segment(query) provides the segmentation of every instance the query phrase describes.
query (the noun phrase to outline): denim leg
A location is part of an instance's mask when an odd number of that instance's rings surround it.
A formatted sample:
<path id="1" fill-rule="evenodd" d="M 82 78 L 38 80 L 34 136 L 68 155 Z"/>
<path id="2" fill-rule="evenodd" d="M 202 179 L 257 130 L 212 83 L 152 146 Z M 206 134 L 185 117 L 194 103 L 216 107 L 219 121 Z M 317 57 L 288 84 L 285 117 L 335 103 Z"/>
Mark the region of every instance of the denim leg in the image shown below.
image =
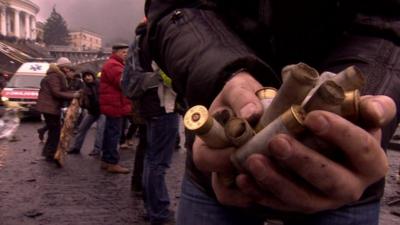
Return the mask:
<path id="1" fill-rule="evenodd" d="M 370 203 L 354 206 L 344 207 L 336 210 L 328 211 L 315 214 L 296 217 L 291 218 L 284 222 L 285 225 L 379 225 L 379 219 L 380 205 L 379 201 L 375 201 Z"/>
<path id="2" fill-rule="evenodd" d="M 75 137 L 72 147 L 73 150 L 80 150 L 84 142 L 86 135 L 92 124 L 96 121 L 97 117 L 90 114 L 86 114 L 80 123 L 78 128 L 78 132 L 76 136 Z"/>
<path id="3" fill-rule="evenodd" d="M 121 144 L 125 143 L 127 138 L 126 135 L 126 129 L 128 126 L 128 117 L 123 117 L 123 120 L 121 128 L 121 133 L 119 143 Z"/>
<path id="4" fill-rule="evenodd" d="M 107 116 L 106 119 L 102 150 L 103 149 L 102 161 L 103 161 L 110 164 L 118 164 L 119 160 L 118 144 L 121 133 L 122 118 L 120 117 L 111 117 Z"/>
<path id="5" fill-rule="evenodd" d="M 96 124 L 97 122 L 96 132 L 96 136 L 95 138 L 94 149 L 92 150 L 100 152 L 102 150 L 103 140 L 104 133 L 105 127 L 105 123 L 106 119 L 105 115 L 101 114 L 98 118 Z"/>
<path id="6" fill-rule="evenodd" d="M 170 214 L 169 209 L 169 204 L 170 204 L 168 192 L 165 181 L 165 173 L 171 162 L 176 136 L 178 132 L 178 115 L 174 113 L 152 118 L 146 121 L 147 123 L 147 148 L 145 153 L 143 181 L 143 184 L 145 204 L 151 222 L 163 221 L 169 218 Z"/>
<path id="7" fill-rule="evenodd" d="M 177 225 L 188 225 L 186 224 L 195 225 L 263 225 L 265 218 L 244 213 L 243 210 L 238 208 L 224 207 L 219 204 L 215 198 L 209 196 L 192 183 L 186 175 L 182 182 L 181 195 L 177 215 Z"/>

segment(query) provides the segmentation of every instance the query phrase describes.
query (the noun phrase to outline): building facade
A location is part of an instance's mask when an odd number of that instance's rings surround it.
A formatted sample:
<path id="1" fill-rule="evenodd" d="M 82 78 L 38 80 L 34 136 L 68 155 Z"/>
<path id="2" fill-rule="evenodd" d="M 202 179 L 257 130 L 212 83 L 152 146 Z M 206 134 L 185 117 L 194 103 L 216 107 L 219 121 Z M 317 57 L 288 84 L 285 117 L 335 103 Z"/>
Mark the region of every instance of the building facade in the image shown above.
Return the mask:
<path id="1" fill-rule="evenodd" d="M 75 31 L 71 31 L 69 35 L 70 37 L 70 44 L 72 47 L 82 51 L 96 51 L 101 49 L 102 47 L 102 36 L 96 33 L 82 29 L 81 30 Z"/>
<path id="2" fill-rule="evenodd" d="M 29 0 L 0 0 L 0 34 L 3 36 L 11 36 L 15 37 L 19 39 L 36 40 L 36 17 L 40 9 L 36 4 Z"/>

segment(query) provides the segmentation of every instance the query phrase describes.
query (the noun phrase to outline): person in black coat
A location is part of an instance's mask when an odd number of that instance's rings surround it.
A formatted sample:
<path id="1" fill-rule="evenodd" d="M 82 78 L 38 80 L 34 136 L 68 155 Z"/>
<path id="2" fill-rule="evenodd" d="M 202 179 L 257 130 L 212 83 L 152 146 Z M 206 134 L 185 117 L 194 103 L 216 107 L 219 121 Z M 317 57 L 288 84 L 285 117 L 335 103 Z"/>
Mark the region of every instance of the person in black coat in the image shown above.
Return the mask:
<path id="1" fill-rule="evenodd" d="M 105 119 L 104 115 L 101 115 L 99 103 L 99 83 L 97 80 L 94 72 L 90 70 L 86 70 L 82 72 L 82 76 L 84 81 L 84 85 L 83 92 L 81 100 L 81 107 L 87 110 L 87 113 L 82 120 L 79 125 L 77 133 L 75 137 L 71 150 L 67 153 L 72 154 L 79 154 L 87 133 L 93 123 L 97 122 L 96 138 L 93 150 L 88 154 L 92 156 L 97 156 L 101 154 L 102 145 L 104 129 Z"/>
<path id="2" fill-rule="evenodd" d="M 235 188 L 227 188 L 213 172 L 230 173 L 233 168 L 229 158 L 233 148 L 214 150 L 197 138 L 188 153 L 187 164 L 178 214 L 178 224 L 261 224 L 269 216 L 287 215 L 280 218 L 287 224 L 377 224 L 379 219 L 379 200 L 383 192 L 384 177 L 388 168 L 388 163 L 384 151 L 398 122 L 399 114 L 395 116 L 395 105 L 400 106 L 400 73 L 400 0 L 366 1 L 351 0 L 305 1 L 273 1 L 265 0 L 253 1 L 225 0 L 203 1 L 192 0 L 180 1 L 147 0 L 145 10 L 149 23 L 146 43 L 147 57 L 155 60 L 162 70 L 171 75 L 175 91 L 186 97 L 191 106 L 199 104 L 207 106 L 212 113 L 225 107 L 231 108 L 237 116 L 247 119 L 252 124 L 256 123 L 262 112 L 262 106 L 254 93 L 263 86 L 272 86 L 278 88 L 281 82 L 280 72 L 284 66 L 300 62 L 306 63 L 321 72 L 328 71 L 337 73 L 352 65 L 359 67 L 366 77 L 366 84 L 361 94 L 374 96 L 362 98 L 363 105 L 361 113 L 368 118 L 374 117 L 373 129 L 364 129 L 332 114 L 320 111 L 310 113 L 306 118 L 305 126 L 322 138 L 338 147 L 337 154 L 346 154 L 346 164 L 338 163 L 313 151 L 289 136 L 280 135 L 273 139 L 268 147 L 269 156 L 253 155 L 247 161 L 246 172 L 237 176 Z M 257 210 L 245 210 L 221 205 L 241 207 L 260 205 L 265 207 Z M 383 133 L 382 137 L 375 135 L 382 127 Z M 247 211 L 262 212 L 253 214 Z M 347 138 L 343 138 L 344 130 Z"/>

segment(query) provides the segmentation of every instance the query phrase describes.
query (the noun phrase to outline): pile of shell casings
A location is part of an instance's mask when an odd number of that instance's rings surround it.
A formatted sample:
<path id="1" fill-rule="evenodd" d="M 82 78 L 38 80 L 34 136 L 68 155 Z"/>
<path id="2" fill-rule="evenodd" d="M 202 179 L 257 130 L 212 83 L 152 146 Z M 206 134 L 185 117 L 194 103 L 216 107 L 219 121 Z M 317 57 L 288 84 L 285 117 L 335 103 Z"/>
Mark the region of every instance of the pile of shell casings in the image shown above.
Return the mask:
<path id="1" fill-rule="evenodd" d="M 316 70 L 303 63 L 286 66 L 282 71 L 282 77 L 283 83 L 279 90 L 267 87 L 255 92 L 265 109 L 256 126 L 251 126 L 246 119 L 236 117 L 231 110 L 223 110 L 211 116 L 205 106 L 194 106 L 185 114 L 184 123 L 187 129 L 195 132 L 209 147 L 217 149 L 233 146 L 237 148 L 231 157 L 231 161 L 239 171 L 244 171 L 246 159 L 253 153 L 267 154 L 267 147 L 271 139 L 278 134 L 288 134 L 299 139 L 311 148 L 321 148 L 322 140 L 314 141 L 315 137 L 304 138 L 306 131 L 303 122 L 307 113 L 316 110 L 325 110 L 341 116 L 353 122 L 357 121 L 359 116 L 359 106 L 360 96 L 359 91 L 363 86 L 365 82 L 364 76 L 356 67 L 352 66 L 337 74 L 325 72 L 320 75 Z"/>

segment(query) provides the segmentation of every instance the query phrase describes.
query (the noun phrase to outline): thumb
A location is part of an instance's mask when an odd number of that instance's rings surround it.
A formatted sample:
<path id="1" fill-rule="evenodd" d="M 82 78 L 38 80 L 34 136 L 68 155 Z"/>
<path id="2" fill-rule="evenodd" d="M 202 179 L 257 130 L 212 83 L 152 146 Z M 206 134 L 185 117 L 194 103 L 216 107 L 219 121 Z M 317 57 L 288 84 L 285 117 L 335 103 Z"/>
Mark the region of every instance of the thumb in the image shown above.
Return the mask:
<path id="1" fill-rule="evenodd" d="M 237 75 L 227 82 L 224 88 L 221 93 L 221 97 L 223 104 L 227 106 L 233 110 L 237 116 L 245 119 L 249 121 L 254 121 L 259 118 L 263 111 L 263 107 L 260 101 L 256 95 L 256 91 L 262 88 L 261 84 L 253 78 L 250 74 L 244 72 Z"/>

